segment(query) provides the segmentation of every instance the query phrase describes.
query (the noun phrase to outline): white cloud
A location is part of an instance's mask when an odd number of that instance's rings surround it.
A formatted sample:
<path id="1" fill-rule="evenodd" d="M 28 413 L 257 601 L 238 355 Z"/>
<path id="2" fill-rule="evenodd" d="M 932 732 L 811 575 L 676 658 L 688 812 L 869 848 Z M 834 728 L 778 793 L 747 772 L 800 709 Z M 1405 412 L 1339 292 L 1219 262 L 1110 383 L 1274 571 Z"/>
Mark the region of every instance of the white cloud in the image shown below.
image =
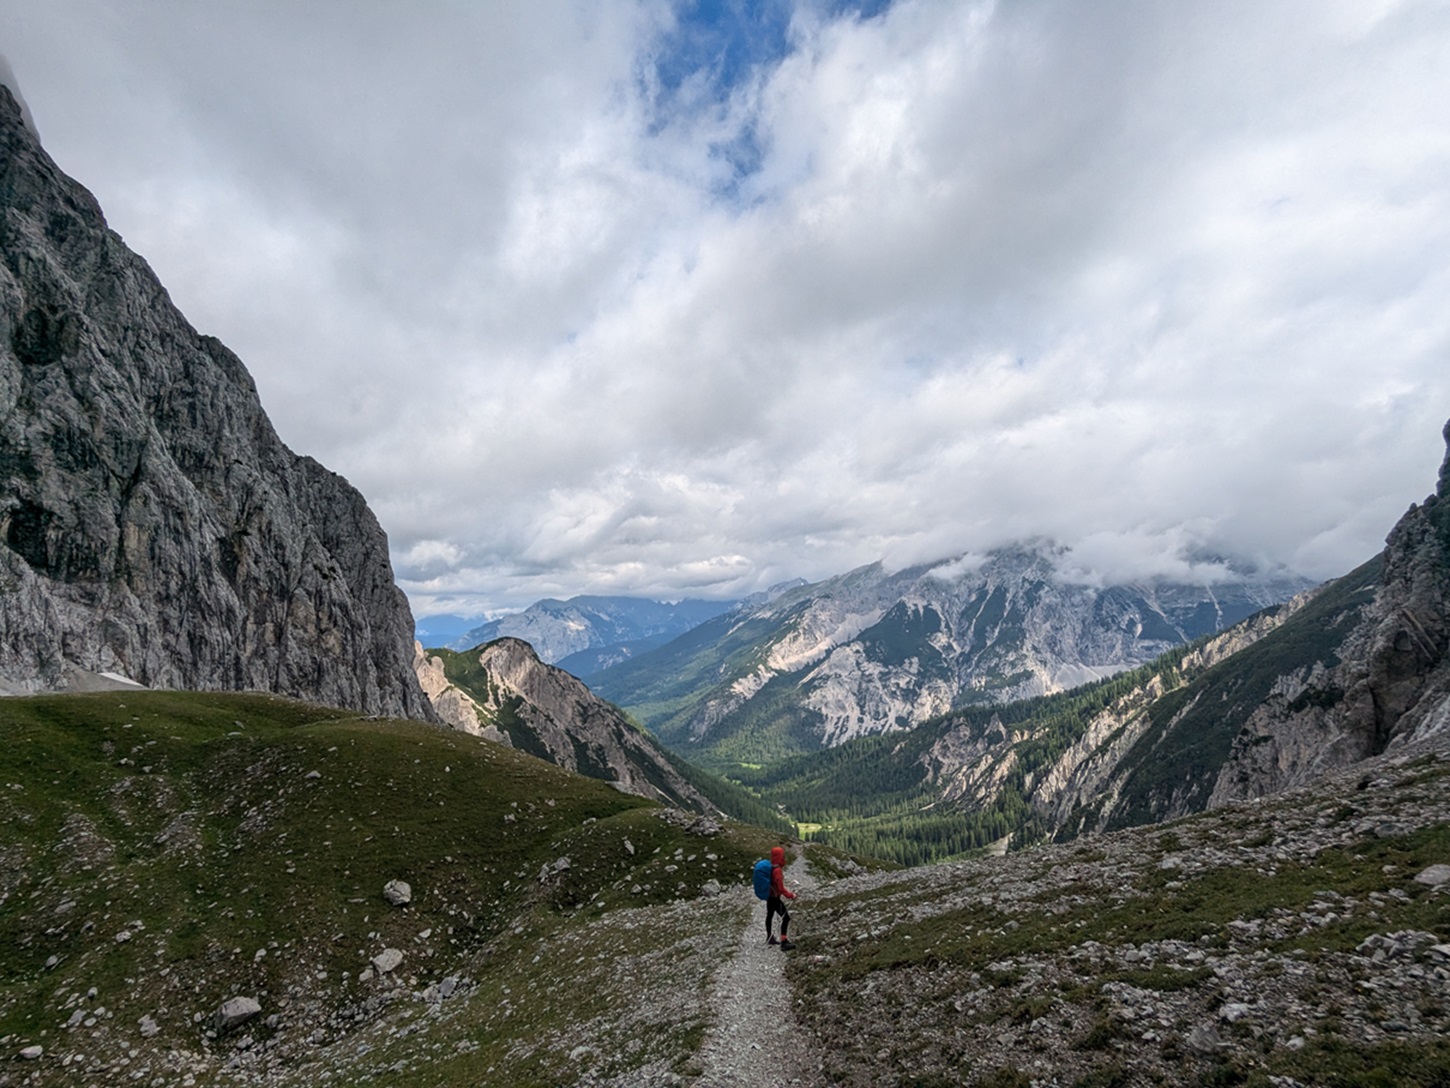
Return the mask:
<path id="1" fill-rule="evenodd" d="M 899 0 L 880 18 L 831 22 L 802 4 L 787 59 L 737 86 L 730 100 L 653 97 L 648 59 L 673 15 L 663 0 L 485 6 L 248 5 L 227 9 L 160 0 L 115 19 L 100 0 L 23 0 L 0 13 L 0 35 L 60 165 L 86 183 L 194 322 L 240 352 L 284 438 L 360 485 L 382 518 L 414 602 L 491 608 L 581 592 L 726 595 L 874 561 L 927 562 L 1037 535 L 1068 543 L 1086 572 L 1191 570 L 1204 548 L 1329 577 L 1370 554 L 1404 507 L 1430 489 L 1449 410 L 1450 150 L 1449 14 L 1439 3 L 994 3 Z M 763 150 L 758 172 L 740 179 L 717 151 L 750 132 Z"/>

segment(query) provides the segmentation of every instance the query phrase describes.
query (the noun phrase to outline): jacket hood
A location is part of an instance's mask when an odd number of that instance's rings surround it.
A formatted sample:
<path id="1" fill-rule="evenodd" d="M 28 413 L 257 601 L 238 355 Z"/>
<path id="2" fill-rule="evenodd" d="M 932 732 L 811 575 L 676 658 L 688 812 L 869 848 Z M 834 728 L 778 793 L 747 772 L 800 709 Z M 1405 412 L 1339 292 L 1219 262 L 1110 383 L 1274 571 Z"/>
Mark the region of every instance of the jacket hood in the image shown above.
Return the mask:
<path id="1" fill-rule="evenodd" d="M 783 867 L 785 863 L 785 852 L 783 846 L 777 846 L 772 848 L 770 857 L 772 863 Z"/>

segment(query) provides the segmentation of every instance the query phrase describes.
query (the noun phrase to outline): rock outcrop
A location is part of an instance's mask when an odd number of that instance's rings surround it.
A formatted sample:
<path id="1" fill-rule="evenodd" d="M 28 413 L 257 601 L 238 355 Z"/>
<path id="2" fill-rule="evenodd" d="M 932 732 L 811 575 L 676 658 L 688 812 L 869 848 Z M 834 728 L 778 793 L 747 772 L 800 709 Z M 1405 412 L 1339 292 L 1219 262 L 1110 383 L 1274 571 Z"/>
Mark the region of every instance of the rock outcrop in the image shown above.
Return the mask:
<path id="1" fill-rule="evenodd" d="M 411 619 L 406 600 L 393 581 L 385 536 L 359 492 L 315 461 L 292 453 L 275 434 L 242 362 L 216 339 L 198 334 L 176 309 L 147 265 L 110 230 L 93 196 L 59 170 L 23 122 L 15 97 L 0 87 L 0 594 L 0 691 L 66 690 L 80 677 L 113 674 L 153 687 L 263 690 L 391 716 L 432 717 L 411 668 Z"/>
<path id="2" fill-rule="evenodd" d="M 506 745 L 510 744 L 508 737 L 493 724 L 493 712 L 481 705 L 471 696 L 448 679 L 442 657 L 428 654 L 420 643 L 415 641 L 414 669 L 422 689 L 440 720 L 452 728 Z"/>
<path id="3" fill-rule="evenodd" d="M 1439 473 L 1436 492 L 1410 508 L 1390 532 L 1380 562 L 1382 573 L 1372 599 L 1360 612 L 1332 658 L 1303 662 L 1299 668 L 1281 675 L 1273 698 L 1264 701 L 1247 722 L 1214 791 L 1214 803 L 1263 795 L 1308 782 L 1324 772 L 1450 729 L 1450 423 L 1444 431 L 1448 451 Z"/>
<path id="4" fill-rule="evenodd" d="M 504 637 L 460 655 L 445 650 L 431 656 L 418 649 L 418 669 L 440 715 L 456 728 L 487 736 L 499 734 L 516 748 L 573 771 L 610 782 L 623 791 L 704 813 L 716 812 L 714 804 L 690 783 L 656 743 L 629 723 L 615 707 L 596 696 L 580 681 L 563 670 L 542 662 L 527 642 Z"/>

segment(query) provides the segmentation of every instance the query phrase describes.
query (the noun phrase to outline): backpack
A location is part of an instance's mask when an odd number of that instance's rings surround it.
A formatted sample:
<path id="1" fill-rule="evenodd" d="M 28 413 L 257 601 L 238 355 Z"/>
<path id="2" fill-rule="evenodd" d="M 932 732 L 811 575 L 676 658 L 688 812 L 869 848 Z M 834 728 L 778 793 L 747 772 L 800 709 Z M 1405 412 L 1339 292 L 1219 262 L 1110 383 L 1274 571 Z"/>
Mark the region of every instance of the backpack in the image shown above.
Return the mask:
<path id="1" fill-rule="evenodd" d="M 767 900 L 771 893 L 772 863 L 767 859 L 763 859 L 756 862 L 753 868 L 753 886 L 755 896 L 762 900 Z"/>

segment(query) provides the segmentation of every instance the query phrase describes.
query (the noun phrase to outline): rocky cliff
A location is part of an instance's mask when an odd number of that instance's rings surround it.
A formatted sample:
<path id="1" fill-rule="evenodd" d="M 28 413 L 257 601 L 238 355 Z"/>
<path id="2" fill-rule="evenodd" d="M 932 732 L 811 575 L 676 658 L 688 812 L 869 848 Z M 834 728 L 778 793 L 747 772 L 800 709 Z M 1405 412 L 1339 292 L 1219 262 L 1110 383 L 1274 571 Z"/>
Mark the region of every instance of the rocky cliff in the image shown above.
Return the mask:
<path id="1" fill-rule="evenodd" d="M 0 690 L 27 691 L 66 689 L 85 676 L 111 672 L 153 687 L 263 690 L 388 715 L 432 717 L 411 667 L 411 616 L 393 581 L 385 536 L 361 495 L 340 477 L 279 441 L 241 361 L 214 338 L 199 335 L 179 313 L 147 265 L 110 229 L 92 195 L 58 169 L 23 122 L 14 96 L 0 87 L 0 592 Z"/>
<path id="2" fill-rule="evenodd" d="M 1380 562 L 1382 572 L 1371 602 L 1363 609 L 1334 658 L 1307 662 L 1280 676 L 1274 698 L 1266 700 L 1247 721 L 1214 792 L 1215 803 L 1261 795 L 1304 783 L 1323 772 L 1444 731 L 1450 726 L 1450 426 L 1444 430 L 1447 450 L 1434 493 L 1409 509 L 1389 534 Z"/>
<path id="3" fill-rule="evenodd" d="M 1007 705 L 960 707 L 896 738 L 859 741 L 827 753 L 741 776 L 767 800 L 783 804 L 800 822 L 826 826 L 828 841 L 905 860 L 937 858 L 1009 839 L 1015 845 L 1170 820 L 1226 804 L 1275 796 L 1379 756 L 1450 732 L 1450 456 L 1449 450 L 1434 494 L 1409 510 L 1389 534 L 1384 552 L 1342 577 L 1130 672 L 1069 692 Z"/>
<path id="4" fill-rule="evenodd" d="M 461 654 L 441 649 L 425 655 L 420 646 L 416 660 L 420 678 L 441 717 L 455 728 L 497 739 L 569 770 L 610 782 L 626 792 L 704 813 L 715 812 L 715 805 L 688 781 L 654 741 L 632 726 L 615 707 L 597 697 L 580 681 L 563 670 L 542 662 L 529 644 L 515 638 L 501 638 Z"/>

